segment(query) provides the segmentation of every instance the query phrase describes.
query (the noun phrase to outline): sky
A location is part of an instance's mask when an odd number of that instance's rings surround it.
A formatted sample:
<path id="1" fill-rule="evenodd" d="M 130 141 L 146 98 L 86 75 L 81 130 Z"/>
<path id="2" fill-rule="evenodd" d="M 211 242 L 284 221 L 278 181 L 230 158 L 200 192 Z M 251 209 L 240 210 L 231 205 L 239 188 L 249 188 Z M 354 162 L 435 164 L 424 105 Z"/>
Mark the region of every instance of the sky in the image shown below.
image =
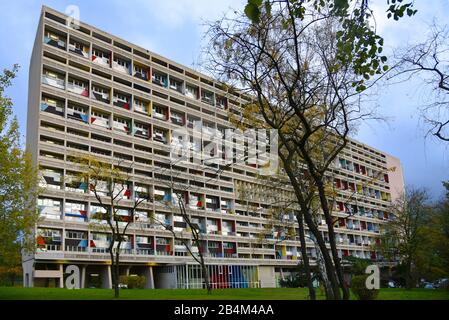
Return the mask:
<path id="1" fill-rule="evenodd" d="M 46 5 L 62 12 L 70 5 L 77 5 L 80 9 L 80 20 L 182 64 L 193 67 L 199 59 L 200 50 L 204 43 L 205 22 L 218 19 L 225 13 L 233 9 L 243 9 L 246 0 L 158 0 L 58 1 L 17 0 L 0 2 L 0 38 L 2 42 L 0 49 L 0 69 L 11 68 L 16 62 L 22 67 L 12 86 L 7 93 L 14 101 L 14 111 L 18 118 L 22 134 L 26 135 L 26 122 L 28 75 L 29 62 L 36 32 L 41 6 Z M 400 159 L 405 173 L 405 184 L 412 186 L 426 188 L 434 200 L 443 195 L 442 180 L 449 180 L 449 143 L 445 143 L 431 137 L 426 137 L 427 129 L 420 116 L 419 108 L 428 103 L 428 96 L 424 92 L 421 81 L 413 78 L 410 82 L 383 86 L 370 100 L 376 105 L 378 115 L 382 115 L 385 121 L 368 121 L 363 123 L 355 136 L 356 139 L 394 156 Z M 385 53 L 389 53 L 396 48 L 424 40 L 429 30 L 429 24 L 435 21 L 442 25 L 449 24 L 449 0 L 436 0 L 414 1 L 418 12 L 416 16 L 396 21 L 387 19 L 385 13 L 387 0 L 370 0 L 376 17 L 377 30 L 385 39 Z"/>

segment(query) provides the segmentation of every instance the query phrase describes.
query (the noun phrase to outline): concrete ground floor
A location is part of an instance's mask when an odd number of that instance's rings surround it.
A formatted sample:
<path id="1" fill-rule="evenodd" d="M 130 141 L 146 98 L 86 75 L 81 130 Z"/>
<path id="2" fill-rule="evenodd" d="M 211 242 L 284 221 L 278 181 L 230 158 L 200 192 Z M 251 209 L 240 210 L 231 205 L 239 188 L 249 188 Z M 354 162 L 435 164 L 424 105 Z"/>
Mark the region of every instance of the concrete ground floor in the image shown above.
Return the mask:
<path id="1" fill-rule="evenodd" d="M 56 287 L 63 288 L 75 284 L 77 288 L 112 288 L 112 272 L 110 263 L 98 263 L 78 261 L 41 261 L 30 260 L 23 263 L 23 283 L 25 287 Z M 199 264 L 159 264 L 155 263 L 143 264 L 122 263 L 120 267 L 120 275 L 130 275 L 145 276 L 145 289 L 176 289 L 196 289 L 205 288 L 205 276 Z M 228 264 L 224 265 L 207 264 L 207 270 L 212 288 L 271 288 L 278 287 L 279 276 L 285 276 L 296 271 L 295 267 L 281 268 L 272 266 Z"/>

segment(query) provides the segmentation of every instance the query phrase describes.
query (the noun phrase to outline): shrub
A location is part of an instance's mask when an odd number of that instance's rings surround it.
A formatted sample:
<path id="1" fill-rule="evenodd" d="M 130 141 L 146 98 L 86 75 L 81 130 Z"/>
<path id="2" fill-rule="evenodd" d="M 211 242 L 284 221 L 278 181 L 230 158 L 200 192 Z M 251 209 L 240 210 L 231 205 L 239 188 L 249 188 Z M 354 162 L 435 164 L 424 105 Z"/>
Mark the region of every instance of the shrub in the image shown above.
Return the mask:
<path id="1" fill-rule="evenodd" d="M 123 284 L 127 285 L 127 288 L 130 289 L 143 289 L 145 284 L 145 280 L 146 280 L 145 276 L 142 276 L 132 275 L 130 276 L 120 276 L 120 283 Z"/>
<path id="2" fill-rule="evenodd" d="M 366 280 L 368 276 L 369 275 L 357 275 L 352 278 L 351 283 L 351 287 L 352 291 L 359 300 L 374 300 L 378 297 L 379 290 L 375 289 L 368 289 L 366 286 Z"/>

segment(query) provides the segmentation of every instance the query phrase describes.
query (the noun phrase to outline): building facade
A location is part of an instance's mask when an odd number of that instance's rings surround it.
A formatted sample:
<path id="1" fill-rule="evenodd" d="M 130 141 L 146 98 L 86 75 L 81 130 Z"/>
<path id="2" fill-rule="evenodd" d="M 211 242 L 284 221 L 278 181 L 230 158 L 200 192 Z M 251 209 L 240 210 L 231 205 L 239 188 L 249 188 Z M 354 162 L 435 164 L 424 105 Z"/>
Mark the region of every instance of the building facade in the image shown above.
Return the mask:
<path id="1" fill-rule="evenodd" d="M 204 284 L 199 267 L 189 254 L 184 244 L 175 238 L 167 226 L 189 238 L 188 228 L 180 215 L 168 204 L 174 201 L 174 190 L 167 185 L 168 172 L 188 187 L 183 195 L 189 214 L 199 227 L 204 240 L 203 250 L 214 288 L 276 287 L 278 278 L 295 269 L 300 257 L 295 218 L 285 210 L 285 219 L 291 223 L 284 230 L 270 225 L 268 212 L 272 206 L 270 194 L 287 198 L 292 196 L 292 191 L 286 188 L 272 192 L 256 178 L 257 166 L 238 164 L 224 168 L 219 175 L 188 164 L 175 165 L 171 162 L 170 149 L 173 131 L 182 128 L 191 131 L 194 123 L 200 122 L 203 128 L 222 131 L 233 126 L 229 120 L 230 111 L 237 114 L 248 98 L 238 93 L 229 91 L 225 86 L 202 74 L 84 23 L 77 26 L 67 23 L 67 16 L 47 7 L 43 7 L 40 19 L 30 65 L 27 135 L 27 144 L 40 171 L 40 185 L 44 191 L 37 198 L 41 219 L 36 227 L 37 252 L 23 256 L 24 286 L 64 286 L 67 265 L 77 265 L 81 272 L 80 287 L 111 287 L 111 270 L 108 249 L 110 234 L 92 227 L 92 216 L 103 210 L 86 183 L 77 182 L 79 167 L 74 158 L 74 154 L 87 154 L 110 164 L 117 160 L 129 169 L 130 180 L 124 189 L 120 212 L 124 217 L 129 216 L 132 203 L 142 193 L 152 194 L 136 211 L 125 242 L 121 247 L 121 274 L 145 275 L 147 288 L 201 288 Z M 342 257 L 351 255 L 376 261 L 380 258 L 372 248 L 385 222 L 389 219 L 388 208 L 404 188 L 400 161 L 395 158 L 356 141 L 351 141 L 336 163 L 334 185 L 339 195 L 335 207 L 337 240 L 339 253 Z M 308 251 L 313 262 L 316 257 L 314 242 L 308 242 Z M 326 226 L 324 222 L 319 226 L 327 239 Z M 349 196 L 353 201 L 348 204 L 346 200 Z M 347 210 L 354 213 L 348 218 Z"/>

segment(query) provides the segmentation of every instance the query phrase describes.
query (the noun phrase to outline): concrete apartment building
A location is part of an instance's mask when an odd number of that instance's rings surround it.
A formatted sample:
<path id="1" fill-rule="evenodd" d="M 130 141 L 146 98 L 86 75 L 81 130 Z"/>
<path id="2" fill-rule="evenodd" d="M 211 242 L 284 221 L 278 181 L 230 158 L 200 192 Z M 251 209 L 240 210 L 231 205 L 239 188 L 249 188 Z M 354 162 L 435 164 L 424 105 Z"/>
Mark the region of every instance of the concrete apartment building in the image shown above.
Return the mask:
<path id="1" fill-rule="evenodd" d="M 172 233 L 154 222 L 155 217 L 180 232 L 186 231 L 186 225 L 176 211 L 156 199 L 162 199 L 165 203 L 173 201 L 173 191 L 164 183 L 170 162 L 171 132 L 181 127 L 191 130 L 194 121 L 201 121 L 203 127 L 221 130 L 232 127 L 228 117 L 230 112 L 239 113 L 239 107 L 248 99 L 238 93 L 226 91 L 225 87 L 207 76 L 84 23 L 77 28 L 67 24 L 67 16 L 47 7 L 43 7 L 40 19 L 30 65 L 27 137 L 27 144 L 40 171 L 40 184 L 43 190 L 38 199 L 38 206 L 42 218 L 36 227 L 37 252 L 23 257 L 24 286 L 63 286 L 66 266 L 75 265 L 81 269 L 81 287 L 111 287 L 111 267 L 107 250 L 110 234 L 91 228 L 91 215 L 102 210 L 86 184 L 74 182 L 78 167 L 73 161 L 73 154 L 85 153 L 107 162 L 120 159 L 122 163 L 129 164 L 131 180 L 125 189 L 121 213 L 126 217 L 133 201 L 144 191 L 154 195 L 139 207 L 125 242 L 121 247 L 122 274 L 146 275 L 146 288 L 201 288 L 203 284 L 199 266 L 188 253 L 184 245 L 174 238 Z M 217 176 L 189 165 L 172 167 L 180 182 L 196 186 L 184 194 L 188 212 L 197 223 L 204 237 L 204 251 L 214 287 L 276 287 L 279 276 L 294 270 L 300 257 L 299 242 L 295 234 L 294 215 L 285 214 L 291 223 L 293 235 L 277 228 L 262 241 L 259 234 L 266 231 L 270 197 L 261 195 L 260 190 L 270 190 L 254 177 L 257 167 L 239 164 L 225 169 Z M 352 255 L 377 261 L 381 258 L 372 248 L 384 223 L 389 219 L 388 206 L 405 189 L 399 159 L 353 140 L 335 164 L 335 186 L 339 191 L 335 209 L 338 249 L 342 257 Z M 254 192 L 245 200 L 239 193 L 242 185 Z M 291 198 L 292 192 L 287 188 L 273 192 Z M 311 241 L 307 250 L 314 262 L 316 250 Z M 353 201 L 346 205 L 344 199 L 352 194 Z M 347 219 L 347 210 L 352 210 L 355 214 Z M 322 223 L 323 236 L 327 237 L 326 226 Z"/>

